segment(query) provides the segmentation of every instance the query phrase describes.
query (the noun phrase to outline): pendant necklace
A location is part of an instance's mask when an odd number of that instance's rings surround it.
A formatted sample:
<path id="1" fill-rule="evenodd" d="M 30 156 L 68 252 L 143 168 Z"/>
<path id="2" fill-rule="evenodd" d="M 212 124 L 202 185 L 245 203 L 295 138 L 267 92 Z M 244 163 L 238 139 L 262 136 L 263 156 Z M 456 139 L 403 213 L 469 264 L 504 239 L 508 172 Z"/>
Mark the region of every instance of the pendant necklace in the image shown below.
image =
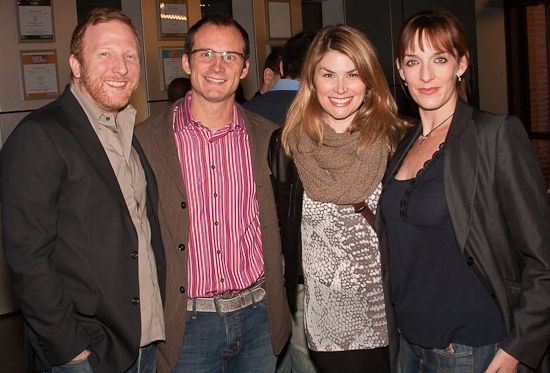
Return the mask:
<path id="1" fill-rule="evenodd" d="M 441 126 L 455 114 L 453 113 L 442 122 L 431 130 L 429 133 L 425 135 L 421 135 L 422 139 L 421 137 L 420 145 L 423 145 L 424 142 L 432 132 Z"/>

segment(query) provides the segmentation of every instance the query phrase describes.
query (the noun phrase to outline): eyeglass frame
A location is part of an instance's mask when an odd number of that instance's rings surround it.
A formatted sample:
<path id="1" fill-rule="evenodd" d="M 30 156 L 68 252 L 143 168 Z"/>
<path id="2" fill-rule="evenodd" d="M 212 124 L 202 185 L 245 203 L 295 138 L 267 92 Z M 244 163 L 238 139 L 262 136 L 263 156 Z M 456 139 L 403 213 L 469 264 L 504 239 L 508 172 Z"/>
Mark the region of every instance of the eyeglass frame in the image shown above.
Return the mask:
<path id="1" fill-rule="evenodd" d="M 227 53 L 231 53 L 239 55 L 242 59 L 242 61 L 245 61 L 245 57 L 243 53 L 238 52 L 234 51 L 226 51 L 220 52 L 212 50 L 213 49 L 199 48 L 201 49 L 196 49 L 191 51 L 188 55 L 192 55 L 196 53 L 197 52 L 209 52 L 214 53 L 214 57 L 209 61 L 211 61 L 215 60 L 217 54 L 219 54 L 222 56 L 222 60 L 226 63 L 229 63 L 226 59 Z"/>

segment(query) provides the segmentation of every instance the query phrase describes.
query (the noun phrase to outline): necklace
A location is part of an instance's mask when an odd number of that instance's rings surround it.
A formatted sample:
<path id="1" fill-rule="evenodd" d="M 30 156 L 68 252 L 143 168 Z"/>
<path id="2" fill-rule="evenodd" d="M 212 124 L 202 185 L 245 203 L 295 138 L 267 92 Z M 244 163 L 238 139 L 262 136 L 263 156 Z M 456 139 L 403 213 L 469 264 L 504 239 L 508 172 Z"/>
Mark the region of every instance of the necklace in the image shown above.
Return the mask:
<path id="1" fill-rule="evenodd" d="M 424 142 L 429 136 L 432 132 L 441 126 L 455 114 L 453 113 L 438 125 L 431 130 L 430 130 L 428 134 L 424 135 L 421 135 L 422 139 L 421 137 L 420 145 L 423 145 Z"/>

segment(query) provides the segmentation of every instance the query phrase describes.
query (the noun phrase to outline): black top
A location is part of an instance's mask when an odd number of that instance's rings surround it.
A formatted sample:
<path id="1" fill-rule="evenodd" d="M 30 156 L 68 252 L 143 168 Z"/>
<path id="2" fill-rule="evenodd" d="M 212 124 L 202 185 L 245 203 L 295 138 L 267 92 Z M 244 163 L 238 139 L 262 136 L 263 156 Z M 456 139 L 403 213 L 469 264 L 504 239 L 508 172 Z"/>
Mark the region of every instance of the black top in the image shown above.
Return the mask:
<path id="1" fill-rule="evenodd" d="M 272 90 L 255 97 L 243 104 L 243 107 L 281 126 L 284 124 L 288 110 L 296 95 L 297 91 L 295 90 Z"/>
<path id="2" fill-rule="evenodd" d="M 443 179 L 443 143 L 412 180 L 397 180 L 392 176 L 381 197 L 380 203 L 382 216 L 386 223 L 390 256 L 390 269 L 392 296 L 397 322 L 401 332 L 408 341 L 426 348 L 444 348 L 452 342 L 472 346 L 480 346 L 502 341 L 506 335 L 504 324 L 497 308 L 490 296 L 463 262 L 457 245 L 446 200 Z"/>

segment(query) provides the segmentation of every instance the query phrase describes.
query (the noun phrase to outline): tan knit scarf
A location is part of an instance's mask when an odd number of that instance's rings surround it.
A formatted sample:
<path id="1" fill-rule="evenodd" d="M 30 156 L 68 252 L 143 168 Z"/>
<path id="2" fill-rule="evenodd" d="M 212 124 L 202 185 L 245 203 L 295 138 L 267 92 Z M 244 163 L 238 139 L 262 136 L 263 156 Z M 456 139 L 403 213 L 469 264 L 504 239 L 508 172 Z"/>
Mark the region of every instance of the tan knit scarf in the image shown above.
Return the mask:
<path id="1" fill-rule="evenodd" d="M 388 150 L 383 141 L 379 140 L 358 152 L 358 147 L 360 135 L 358 131 L 351 133 L 347 132 L 337 133 L 325 123 L 322 144 L 318 147 L 305 132 L 298 136 L 296 131 L 294 135 L 289 137 L 289 145 L 301 180 L 308 197 L 316 201 L 340 204 L 350 204 L 365 201 L 375 190 L 381 181 L 386 168 Z"/>

